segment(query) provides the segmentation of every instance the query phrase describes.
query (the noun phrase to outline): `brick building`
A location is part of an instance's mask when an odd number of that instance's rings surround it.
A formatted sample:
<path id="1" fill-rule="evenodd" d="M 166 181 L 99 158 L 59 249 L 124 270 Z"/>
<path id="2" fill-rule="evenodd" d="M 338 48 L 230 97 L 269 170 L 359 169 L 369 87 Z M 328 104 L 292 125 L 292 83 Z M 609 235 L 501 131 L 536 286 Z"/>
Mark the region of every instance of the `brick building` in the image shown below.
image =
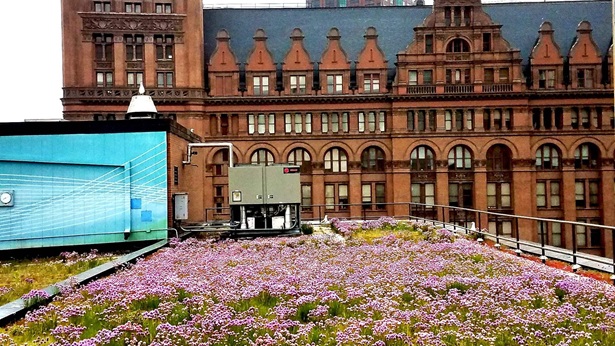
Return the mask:
<path id="1" fill-rule="evenodd" d="M 303 212 L 304 217 L 340 217 L 408 214 L 408 201 L 468 207 L 498 212 L 615 225 L 615 152 L 610 1 L 484 4 L 477 0 L 435 0 L 433 6 L 307 9 L 203 9 L 200 0 L 89 1 L 63 0 L 64 119 L 73 120 L 122 120 L 130 97 L 136 93 L 141 80 L 155 101 L 161 117 L 172 118 L 207 141 L 233 142 L 236 163 L 292 162 L 302 166 L 302 193 L 304 205 L 322 205 Z M 183 181 L 175 187 L 189 191 L 192 221 L 227 217 L 228 196 L 225 163 L 229 156 L 221 149 L 201 149 L 191 165 L 176 164 Z M 581 250 L 610 256 L 610 236 L 591 229 L 576 229 L 578 244 Z M 571 247 L 571 230 L 548 225 L 547 243 Z M 483 224 L 507 234 L 513 232 L 509 219 L 483 220 Z M 537 241 L 537 224 L 525 223 L 520 231 L 523 238 Z M 464 221 L 474 221 L 471 215 L 454 215 Z"/>

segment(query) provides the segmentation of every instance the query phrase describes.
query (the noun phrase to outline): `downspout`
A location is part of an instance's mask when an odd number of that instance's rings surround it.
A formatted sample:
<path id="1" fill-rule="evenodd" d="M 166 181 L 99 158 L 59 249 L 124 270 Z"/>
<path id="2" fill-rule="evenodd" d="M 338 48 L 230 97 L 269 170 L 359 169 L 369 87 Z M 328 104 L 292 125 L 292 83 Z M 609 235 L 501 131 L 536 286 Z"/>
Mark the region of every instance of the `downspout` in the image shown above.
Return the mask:
<path id="1" fill-rule="evenodd" d="M 233 167 L 233 144 L 229 142 L 213 142 L 211 143 L 189 143 L 187 149 L 187 160 L 182 162 L 185 165 L 191 164 L 191 158 L 193 154 L 192 148 L 199 147 L 229 147 L 229 167 Z"/>

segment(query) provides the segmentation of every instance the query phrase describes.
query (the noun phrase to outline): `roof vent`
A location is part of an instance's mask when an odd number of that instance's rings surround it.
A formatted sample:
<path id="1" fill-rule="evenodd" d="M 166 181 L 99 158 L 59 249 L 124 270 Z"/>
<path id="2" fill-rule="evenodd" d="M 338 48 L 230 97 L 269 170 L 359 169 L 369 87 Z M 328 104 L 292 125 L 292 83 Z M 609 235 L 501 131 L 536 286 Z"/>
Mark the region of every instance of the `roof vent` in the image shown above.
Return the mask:
<path id="1" fill-rule="evenodd" d="M 132 98 L 127 111 L 126 116 L 127 119 L 144 118 L 154 118 L 158 113 L 151 96 L 145 94 L 145 89 L 142 82 L 139 88 L 139 94 L 132 97 Z"/>

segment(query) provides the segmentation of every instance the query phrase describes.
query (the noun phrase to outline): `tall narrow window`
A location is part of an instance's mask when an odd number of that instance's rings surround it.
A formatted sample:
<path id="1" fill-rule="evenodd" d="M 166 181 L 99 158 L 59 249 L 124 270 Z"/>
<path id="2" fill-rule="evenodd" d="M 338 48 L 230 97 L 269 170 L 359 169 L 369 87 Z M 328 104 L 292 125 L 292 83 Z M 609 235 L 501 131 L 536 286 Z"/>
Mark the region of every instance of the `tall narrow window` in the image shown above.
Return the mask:
<path id="1" fill-rule="evenodd" d="M 144 39 L 143 35 L 125 35 L 124 39 L 126 48 L 126 61 L 143 61 L 143 49 Z"/>
<path id="2" fill-rule="evenodd" d="M 359 112 L 358 115 L 358 130 L 361 134 L 362 133 L 365 131 L 365 116 L 364 112 Z"/>
<path id="3" fill-rule="evenodd" d="M 428 34 L 426 35 L 425 36 L 425 53 L 433 53 L 433 34 Z"/>
<path id="4" fill-rule="evenodd" d="M 114 56 L 113 55 L 113 35 L 107 34 L 94 34 L 93 36 L 95 47 L 95 61 L 113 61 Z"/>
<path id="5" fill-rule="evenodd" d="M 593 88 L 593 69 L 578 69 L 577 72 L 577 87 L 580 88 Z"/>
<path id="6" fill-rule="evenodd" d="M 312 188 L 311 184 L 302 184 L 301 187 L 301 200 L 302 210 L 305 211 L 311 211 L 312 209 Z"/>
<path id="7" fill-rule="evenodd" d="M 375 132 L 376 126 L 376 117 L 375 112 L 371 111 L 369 111 L 368 114 L 368 131 L 371 132 Z"/>
<path id="8" fill-rule="evenodd" d="M 328 113 L 321 113 L 321 129 L 322 133 L 328 133 L 329 131 L 329 118 Z"/>
<path id="9" fill-rule="evenodd" d="M 284 119 L 285 123 L 285 133 L 291 133 L 292 129 L 292 118 L 290 113 L 285 113 Z"/>
<path id="10" fill-rule="evenodd" d="M 248 114 L 248 133 L 250 134 L 254 134 L 255 132 L 255 115 L 253 114 Z"/>
<path id="11" fill-rule="evenodd" d="M 258 128 L 257 126 L 258 132 L 258 134 L 263 134 L 265 133 L 266 125 L 266 121 L 265 114 L 261 113 L 257 115 L 257 122 Z"/>
<path id="12" fill-rule="evenodd" d="M 167 60 L 173 60 L 174 48 L 174 35 L 155 35 L 154 37 L 156 53 L 156 60 L 162 61 Z"/>
<path id="13" fill-rule="evenodd" d="M 487 52 L 491 51 L 491 33 L 483 33 L 482 40 L 483 47 L 483 51 Z"/>
<path id="14" fill-rule="evenodd" d="M 432 70 L 423 70 L 423 83 L 421 83 L 425 85 L 429 85 L 433 84 L 433 79 L 432 74 L 433 76 Z"/>
<path id="15" fill-rule="evenodd" d="M 372 207 L 371 202 L 372 204 L 372 195 L 371 184 L 362 184 L 362 201 L 363 209 L 371 209 Z"/>
<path id="16" fill-rule="evenodd" d="M 275 115 L 274 113 L 270 113 L 268 117 L 268 133 L 271 134 L 275 134 Z"/>
<path id="17" fill-rule="evenodd" d="M 301 113 L 295 113 L 294 117 L 294 121 L 295 133 L 302 133 L 302 117 Z"/>
<path id="18" fill-rule="evenodd" d="M 342 124 L 342 132 L 346 133 L 349 132 L 349 123 L 348 125 L 349 120 L 349 116 L 348 112 L 344 112 L 343 111 L 341 120 Z"/>
<path id="19" fill-rule="evenodd" d="M 416 70 L 410 70 L 409 73 L 408 82 L 409 80 L 409 85 L 417 85 L 418 83 L 418 71 Z"/>
<path id="20" fill-rule="evenodd" d="M 331 114 L 331 131 L 334 133 L 338 133 L 339 131 L 339 114 L 335 112 Z"/>
<path id="21" fill-rule="evenodd" d="M 305 116 L 305 130 L 307 134 L 312 133 L 312 114 L 310 113 L 306 113 Z"/>

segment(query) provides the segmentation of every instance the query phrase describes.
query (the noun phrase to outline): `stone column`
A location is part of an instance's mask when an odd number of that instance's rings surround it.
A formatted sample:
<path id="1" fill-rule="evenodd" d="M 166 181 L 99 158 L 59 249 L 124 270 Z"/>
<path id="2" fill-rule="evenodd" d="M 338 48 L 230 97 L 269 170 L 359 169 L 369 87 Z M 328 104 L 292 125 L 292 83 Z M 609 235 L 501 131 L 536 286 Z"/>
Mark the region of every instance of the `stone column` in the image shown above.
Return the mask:
<path id="1" fill-rule="evenodd" d="M 449 205 L 448 184 L 448 160 L 437 160 L 436 163 L 436 205 Z M 444 220 L 448 221 L 448 210 L 446 209 L 438 208 L 438 212 L 437 216 L 439 220 Z"/>

